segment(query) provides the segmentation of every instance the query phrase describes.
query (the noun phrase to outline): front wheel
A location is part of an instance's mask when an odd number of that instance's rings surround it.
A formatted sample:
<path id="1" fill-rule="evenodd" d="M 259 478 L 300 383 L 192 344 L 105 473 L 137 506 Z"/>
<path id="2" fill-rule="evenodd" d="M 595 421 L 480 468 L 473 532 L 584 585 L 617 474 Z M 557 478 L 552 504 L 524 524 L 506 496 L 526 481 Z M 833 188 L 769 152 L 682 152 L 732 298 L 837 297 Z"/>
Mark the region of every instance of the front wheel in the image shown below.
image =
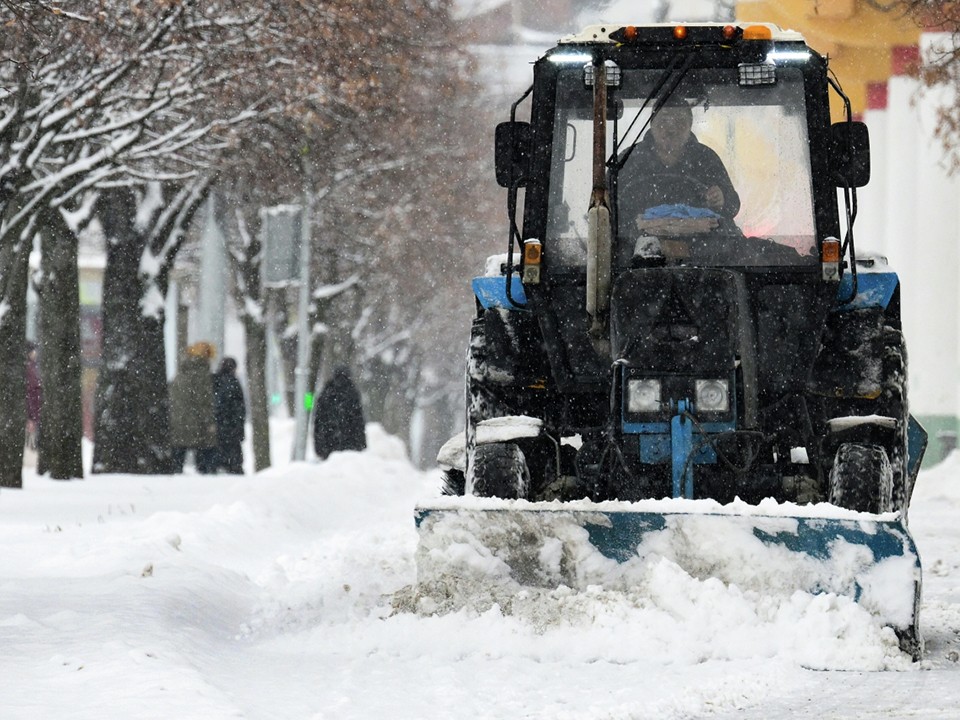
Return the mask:
<path id="1" fill-rule="evenodd" d="M 877 514 L 890 511 L 893 504 L 893 473 L 886 451 L 878 446 L 853 443 L 843 443 L 837 450 L 829 481 L 829 503 L 855 511 Z"/>
<path id="2" fill-rule="evenodd" d="M 472 493 L 477 496 L 486 497 L 497 497 L 505 499 L 525 499 L 529 493 L 530 477 L 524 454 L 516 443 L 497 443 L 477 445 L 473 451 L 472 463 L 468 464 L 472 481 Z"/>

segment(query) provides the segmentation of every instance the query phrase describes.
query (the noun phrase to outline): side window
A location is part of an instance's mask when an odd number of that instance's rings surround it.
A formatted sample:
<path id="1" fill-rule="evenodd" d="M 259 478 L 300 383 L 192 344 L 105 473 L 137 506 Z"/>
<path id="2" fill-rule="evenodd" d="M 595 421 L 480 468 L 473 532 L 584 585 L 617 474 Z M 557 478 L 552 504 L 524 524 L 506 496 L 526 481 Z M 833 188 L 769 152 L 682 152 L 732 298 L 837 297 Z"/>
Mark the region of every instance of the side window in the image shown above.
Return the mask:
<path id="1" fill-rule="evenodd" d="M 586 261 L 587 213 L 592 187 L 592 122 L 567 116 L 559 116 L 553 137 L 564 139 L 554 149 L 547 233 L 550 240 L 550 256 L 561 264 L 567 266 L 582 266 Z"/>

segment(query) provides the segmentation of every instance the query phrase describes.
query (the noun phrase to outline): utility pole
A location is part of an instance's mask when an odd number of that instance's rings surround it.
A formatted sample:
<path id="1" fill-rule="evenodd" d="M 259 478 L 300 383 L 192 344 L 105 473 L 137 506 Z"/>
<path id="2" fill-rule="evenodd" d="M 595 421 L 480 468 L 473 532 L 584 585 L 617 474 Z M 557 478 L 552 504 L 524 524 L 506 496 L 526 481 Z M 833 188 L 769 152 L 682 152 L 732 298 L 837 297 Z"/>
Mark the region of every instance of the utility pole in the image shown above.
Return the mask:
<path id="1" fill-rule="evenodd" d="M 295 372 L 295 433 L 292 460 L 301 461 L 305 459 L 309 414 L 307 404 L 310 356 L 309 300 L 310 286 L 311 205 L 309 189 L 305 187 L 301 223 L 300 276 L 298 315 L 298 341 L 297 366 Z"/>

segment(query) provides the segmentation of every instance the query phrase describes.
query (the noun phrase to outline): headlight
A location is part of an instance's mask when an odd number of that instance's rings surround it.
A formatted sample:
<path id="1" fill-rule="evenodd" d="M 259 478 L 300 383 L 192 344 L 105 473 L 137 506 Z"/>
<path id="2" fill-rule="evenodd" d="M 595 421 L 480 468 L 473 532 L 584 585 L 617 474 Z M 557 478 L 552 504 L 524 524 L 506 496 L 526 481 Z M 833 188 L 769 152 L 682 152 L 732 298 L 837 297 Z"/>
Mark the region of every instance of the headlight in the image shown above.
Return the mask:
<path id="1" fill-rule="evenodd" d="M 725 380 L 696 380 L 695 384 L 696 406 L 696 412 L 727 412 L 730 406 L 729 399 L 729 383 Z"/>
<path id="2" fill-rule="evenodd" d="M 629 379 L 627 383 L 627 410 L 631 413 L 644 413 L 659 412 L 661 408 L 661 381 L 654 379 Z"/>

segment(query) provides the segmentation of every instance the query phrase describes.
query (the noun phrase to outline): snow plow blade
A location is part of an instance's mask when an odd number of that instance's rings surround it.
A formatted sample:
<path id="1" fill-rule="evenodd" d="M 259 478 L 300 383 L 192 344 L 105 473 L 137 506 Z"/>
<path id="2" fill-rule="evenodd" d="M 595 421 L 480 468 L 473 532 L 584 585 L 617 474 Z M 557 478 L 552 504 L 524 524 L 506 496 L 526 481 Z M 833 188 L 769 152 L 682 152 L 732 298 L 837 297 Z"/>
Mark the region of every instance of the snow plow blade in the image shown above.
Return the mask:
<path id="1" fill-rule="evenodd" d="M 921 587 L 920 561 L 913 539 L 897 513 L 875 515 L 842 510 L 829 505 L 811 506 L 735 503 L 723 506 L 711 501 L 676 500 L 620 502 L 535 503 L 495 499 L 457 498 L 416 508 L 418 586 L 427 596 L 433 592 L 448 593 L 457 586 L 482 587 L 491 581 L 516 587 L 587 589 L 592 586 L 624 591 L 641 586 L 647 563 L 664 557 L 697 579 L 716 578 L 741 590 L 788 597 L 798 590 L 812 594 L 829 593 L 850 597 L 897 634 L 902 649 L 918 660 L 923 650 L 917 624 Z"/>

